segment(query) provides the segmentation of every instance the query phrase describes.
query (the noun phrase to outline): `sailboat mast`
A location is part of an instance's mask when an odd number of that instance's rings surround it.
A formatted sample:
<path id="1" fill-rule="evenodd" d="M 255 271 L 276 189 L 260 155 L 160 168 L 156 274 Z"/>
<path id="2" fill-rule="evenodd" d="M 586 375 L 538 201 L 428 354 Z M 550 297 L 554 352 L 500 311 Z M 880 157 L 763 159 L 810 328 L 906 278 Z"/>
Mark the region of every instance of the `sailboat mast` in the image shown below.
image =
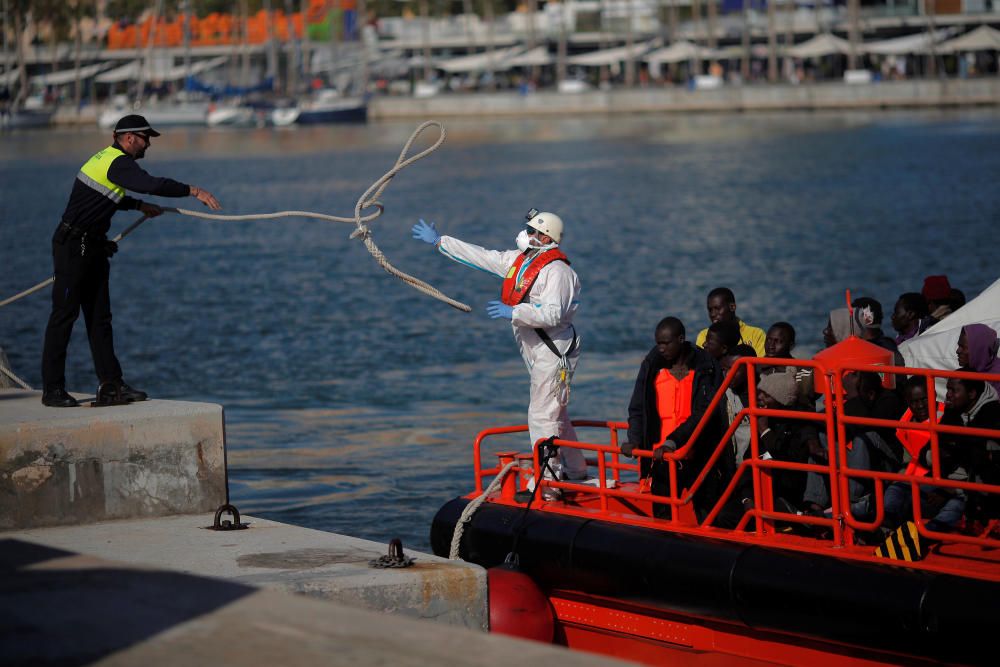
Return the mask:
<path id="1" fill-rule="evenodd" d="M 144 90 L 146 81 L 147 71 L 151 73 L 152 63 L 152 50 L 155 42 L 157 22 L 162 9 L 162 0 L 157 0 L 154 4 L 149 33 L 146 46 L 144 58 L 140 65 L 140 69 L 137 83 L 138 83 L 135 100 L 133 105 L 134 109 L 138 109 L 141 105 L 144 94 Z"/>
<path id="2" fill-rule="evenodd" d="M 361 94 L 366 95 L 368 91 L 369 77 L 370 77 L 367 45 L 365 42 L 365 29 L 367 22 L 367 8 L 365 0 L 358 0 L 356 8 L 356 17 L 355 22 L 358 42 L 360 47 L 361 89 Z"/>
<path id="3" fill-rule="evenodd" d="M 190 6 L 188 0 L 182 0 L 182 5 L 183 21 L 182 28 L 183 48 L 185 81 L 186 86 L 186 78 L 191 76 L 191 62 L 190 39 Z"/>

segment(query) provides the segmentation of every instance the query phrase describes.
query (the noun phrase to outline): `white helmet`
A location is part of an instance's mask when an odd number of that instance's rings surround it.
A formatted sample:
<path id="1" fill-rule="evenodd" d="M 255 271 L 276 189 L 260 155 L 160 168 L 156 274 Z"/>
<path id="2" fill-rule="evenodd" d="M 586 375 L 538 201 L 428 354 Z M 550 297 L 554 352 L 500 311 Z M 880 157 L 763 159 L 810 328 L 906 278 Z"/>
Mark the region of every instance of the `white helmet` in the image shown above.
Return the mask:
<path id="1" fill-rule="evenodd" d="M 560 244 L 563 231 L 563 222 L 559 216 L 550 212 L 541 212 L 536 214 L 528 220 L 527 226 L 551 237 L 556 244 Z"/>

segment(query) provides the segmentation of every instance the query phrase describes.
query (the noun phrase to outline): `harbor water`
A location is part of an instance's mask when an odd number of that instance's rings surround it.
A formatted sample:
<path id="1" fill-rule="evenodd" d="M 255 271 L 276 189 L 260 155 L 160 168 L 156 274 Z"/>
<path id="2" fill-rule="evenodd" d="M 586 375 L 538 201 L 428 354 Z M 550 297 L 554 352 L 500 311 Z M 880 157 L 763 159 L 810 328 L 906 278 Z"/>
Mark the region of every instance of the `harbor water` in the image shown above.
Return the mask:
<path id="1" fill-rule="evenodd" d="M 585 288 L 577 324 L 584 343 L 570 410 L 575 418 L 624 419 L 636 369 L 662 316 L 678 315 L 693 336 L 707 324 L 705 293 L 727 285 L 736 292 L 739 316 L 758 326 L 788 320 L 798 331 L 800 357 L 818 350 L 828 311 L 844 305 L 844 291 L 876 297 L 889 312 L 899 293 L 920 290 L 924 275 L 944 273 L 971 298 L 997 278 L 996 247 L 1000 205 L 1000 111 L 966 111 L 665 115 L 447 122 L 448 139 L 438 151 L 398 175 L 381 197 L 386 213 L 372 225 L 374 239 L 392 263 L 473 307 L 471 315 L 424 296 L 385 273 L 350 235 L 352 226 L 311 220 L 215 222 L 167 214 L 140 227 L 112 261 L 112 299 L 117 350 L 129 382 L 156 398 L 207 401 L 225 406 L 232 500 L 245 514 L 382 541 L 400 537 L 406 547 L 429 551 L 429 522 L 441 503 L 472 488 L 471 443 L 480 428 L 524 422 L 528 380 L 506 322 L 487 319 L 483 306 L 498 295 L 499 280 L 450 262 L 408 232 L 419 217 L 436 223 L 440 231 L 489 247 L 510 248 L 529 207 L 558 212 L 568 224 L 564 246 Z M 350 217 L 358 197 L 391 166 L 417 122 L 382 122 L 359 126 L 245 130 L 164 129 L 141 163 L 148 171 L 206 187 L 232 215 L 298 209 Z M 49 242 L 80 164 L 110 139 L 106 132 L 76 128 L 0 135 L 0 299 L 51 276 Z M 47 290 L 0 309 L 0 341 L 15 371 L 38 388 L 41 344 L 49 307 Z M 70 390 L 92 393 L 96 386 L 81 317 L 71 343 L 67 375 Z M 119 231 L 139 214 L 118 213 L 112 232 Z M 194 209 L 194 199 L 152 201 Z M 506 442 L 526 450 L 527 437 Z"/>

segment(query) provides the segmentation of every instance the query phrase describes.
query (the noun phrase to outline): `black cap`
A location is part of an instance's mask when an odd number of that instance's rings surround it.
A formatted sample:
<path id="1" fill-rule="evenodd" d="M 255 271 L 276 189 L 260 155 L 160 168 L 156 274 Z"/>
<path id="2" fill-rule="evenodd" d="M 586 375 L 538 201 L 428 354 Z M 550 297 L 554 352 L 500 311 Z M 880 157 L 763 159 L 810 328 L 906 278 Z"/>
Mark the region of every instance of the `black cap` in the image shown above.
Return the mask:
<path id="1" fill-rule="evenodd" d="M 130 132 L 147 136 L 156 137 L 160 136 L 160 133 L 154 130 L 143 116 L 135 114 L 131 114 L 120 119 L 115 126 L 114 131 L 115 134 L 121 134 Z"/>

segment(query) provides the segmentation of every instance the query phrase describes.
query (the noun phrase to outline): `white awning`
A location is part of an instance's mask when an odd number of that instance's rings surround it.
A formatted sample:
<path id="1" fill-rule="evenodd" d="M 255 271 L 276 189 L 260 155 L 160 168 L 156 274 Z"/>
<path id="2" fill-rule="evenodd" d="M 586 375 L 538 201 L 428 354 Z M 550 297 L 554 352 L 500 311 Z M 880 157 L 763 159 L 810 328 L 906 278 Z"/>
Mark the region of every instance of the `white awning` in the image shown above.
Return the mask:
<path id="1" fill-rule="evenodd" d="M 942 53 L 1000 50 L 1000 31 L 986 25 L 982 25 L 977 28 L 965 34 L 937 45 L 937 52 Z"/>
<path id="2" fill-rule="evenodd" d="M 0 85 L 8 86 L 12 85 L 16 81 L 17 81 L 20 75 L 20 69 L 15 68 L 0 74 Z"/>
<path id="3" fill-rule="evenodd" d="M 507 64 L 513 67 L 525 67 L 550 65 L 554 62 L 554 58 L 549 54 L 546 46 L 538 46 L 521 54 L 513 56 L 507 60 Z"/>
<path id="4" fill-rule="evenodd" d="M 172 81 L 183 80 L 188 76 L 193 75 L 216 68 L 224 64 L 230 57 L 225 55 L 206 60 L 193 62 L 188 69 L 181 65 L 171 67 L 165 71 L 161 70 L 146 71 L 144 78 L 149 81 Z M 141 66 L 140 61 L 136 60 L 126 64 L 99 74 L 94 80 L 99 83 L 116 83 L 131 80 L 137 80 L 140 76 Z"/>
<path id="5" fill-rule="evenodd" d="M 833 54 L 848 54 L 850 50 L 849 42 L 830 33 L 822 33 L 800 44 L 787 48 L 786 53 L 792 57 L 801 58 L 809 58 L 820 57 Z"/>
<path id="6" fill-rule="evenodd" d="M 516 54 L 524 47 L 518 46 L 508 48 L 500 49 L 467 55 L 436 62 L 436 67 L 450 73 L 457 73 L 487 71 L 506 71 L 512 66 L 505 61 Z"/>
<path id="7" fill-rule="evenodd" d="M 933 44 L 947 37 L 949 33 L 945 30 L 940 30 L 933 33 L 926 32 L 890 39 L 864 43 L 859 46 L 859 53 L 890 55 L 921 54 L 931 53 Z"/>
<path id="8" fill-rule="evenodd" d="M 568 64 L 582 66 L 603 66 L 623 62 L 629 59 L 638 60 L 648 51 L 656 45 L 654 40 L 642 43 L 635 44 L 630 48 L 625 46 L 579 54 L 566 59 Z"/>
<path id="9" fill-rule="evenodd" d="M 721 53 L 708 48 L 700 46 L 688 41 L 682 40 L 674 43 L 667 47 L 653 51 L 645 56 L 644 60 L 651 64 L 673 63 L 684 62 L 695 59 L 707 60 L 722 57 Z"/>
<path id="10" fill-rule="evenodd" d="M 30 77 L 30 83 L 46 86 L 47 85 L 61 85 L 74 82 L 78 76 L 82 80 L 90 78 L 99 72 L 106 69 L 111 66 L 111 62 L 105 62 L 81 67 L 78 74 L 75 69 L 62 70 L 57 72 L 38 75 Z"/>

